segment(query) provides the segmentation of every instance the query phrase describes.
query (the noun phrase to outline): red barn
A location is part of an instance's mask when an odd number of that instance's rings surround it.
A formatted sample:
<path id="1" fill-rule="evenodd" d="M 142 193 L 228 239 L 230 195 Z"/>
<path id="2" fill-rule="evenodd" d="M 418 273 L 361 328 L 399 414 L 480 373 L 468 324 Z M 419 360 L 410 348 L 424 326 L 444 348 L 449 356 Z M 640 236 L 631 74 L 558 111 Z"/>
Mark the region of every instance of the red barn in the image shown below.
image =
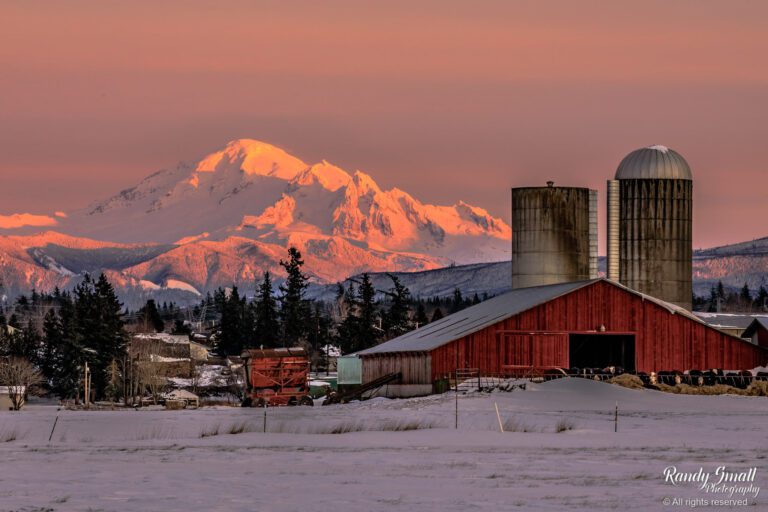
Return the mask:
<path id="1" fill-rule="evenodd" d="M 477 368 L 485 374 L 501 373 L 507 365 L 594 368 L 619 366 L 628 371 L 643 372 L 718 368 L 736 370 L 764 366 L 768 360 L 767 349 L 715 329 L 682 308 L 632 290 L 606 278 L 586 281 L 518 289 L 468 308 L 382 344 L 358 353 L 362 363 L 362 381 L 366 383 L 389 373 L 400 372 L 403 380 L 399 386 L 389 385 L 389 395 L 410 396 L 432 393 L 458 368 Z"/>

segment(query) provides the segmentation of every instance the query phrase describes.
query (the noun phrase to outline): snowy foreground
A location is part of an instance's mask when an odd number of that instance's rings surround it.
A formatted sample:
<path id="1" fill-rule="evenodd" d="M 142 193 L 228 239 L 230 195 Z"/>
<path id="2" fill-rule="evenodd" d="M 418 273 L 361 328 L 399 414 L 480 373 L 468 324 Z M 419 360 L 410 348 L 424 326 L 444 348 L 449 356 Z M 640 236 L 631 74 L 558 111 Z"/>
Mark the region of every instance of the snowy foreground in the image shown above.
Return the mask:
<path id="1" fill-rule="evenodd" d="M 768 400 L 760 397 L 675 395 L 645 390 L 631 390 L 587 380 L 570 379 L 546 383 L 511 392 L 459 396 L 459 430 L 454 430 L 454 394 L 407 400 L 378 400 L 326 407 L 269 409 L 265 434 L 263 409 L 215 408 L 179 411 L 57 411 L 57 407 L 31 406 L 21 413 L 0 412 L 0 511 L 60 511 L 71 510 L 138 511 L 333 511 L 604 510 L 616 509 L 649 511 L 692 507 L 689 500 L 744 499 L 744 490 L 700 490 L 697 483 L 673 484 L 664 477 L 665 468 L 675 466 L 677 473 L 710 472 L 712 484 L 719 465 L 736 472 L 757 468 L 753 481 L 729 485 L 754 488 L 746 496 L 747 510 L 768 510 L 768 488 L 756 493 L 754 487 L 768 487 L 766 423 Z M 494 403 L 498 404 L 507 432 L 500 433 Z M 619 432 L 614 434 L 614 406 L 619 401 Z M 721 510 L 746 508 L 733 503 L 714 507 Z M 47 442 L 57 414 L 59 420 L 51 441 Z"/>

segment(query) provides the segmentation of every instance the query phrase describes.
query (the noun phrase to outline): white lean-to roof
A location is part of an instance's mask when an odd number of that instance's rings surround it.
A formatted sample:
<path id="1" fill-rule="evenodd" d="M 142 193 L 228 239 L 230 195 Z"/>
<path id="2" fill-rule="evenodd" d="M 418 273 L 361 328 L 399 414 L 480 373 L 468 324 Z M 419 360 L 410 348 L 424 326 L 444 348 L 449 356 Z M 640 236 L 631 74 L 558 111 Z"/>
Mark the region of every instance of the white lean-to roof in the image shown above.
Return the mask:
<path id="1" fill-rule="evenodd" d="M 579 289 L 600 281 L 605 281 L 628 292 L 650 301 L 666 309 L 672 314 L 680 314 L 703 325 L 709 325 L 683 308 L 633 290 L 613 281 L 602 278 L 590 280 L 517 289 L 485 301 L 445 317 L 437 321 L 376 346 L 356 353 L 361 356 L 399 352 L 417 352 L 430 351 L 457 339 L 481 330 L 489 326 Z"/>
<path id="2" fill-rule="evenodd" d="M 695 315 L 713 327 L 728 328 L 735 328 L 746 329 L 756 319 L 768 325 L 768 315 L 764 313 L 722 313 L 700 312 L 694 312 Z"/>

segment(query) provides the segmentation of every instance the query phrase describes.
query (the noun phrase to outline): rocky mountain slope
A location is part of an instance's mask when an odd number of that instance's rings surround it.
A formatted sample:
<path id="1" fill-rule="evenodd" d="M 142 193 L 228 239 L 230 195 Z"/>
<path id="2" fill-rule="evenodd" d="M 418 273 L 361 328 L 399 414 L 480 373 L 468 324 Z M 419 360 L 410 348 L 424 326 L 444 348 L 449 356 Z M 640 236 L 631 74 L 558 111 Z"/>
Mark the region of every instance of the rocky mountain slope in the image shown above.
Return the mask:
<path id="1" fill-rule="evenodd" d="M 711 288 L 721 281 L 728 288 L 736 290 L 741 288 L 746 282 L 753 291 L 762 286 L 768 287 L 768 237 L 745 242 L 713 248 L 694 252 L 693 267 L 694 291 L 697 295 L 708 296 Z"/>

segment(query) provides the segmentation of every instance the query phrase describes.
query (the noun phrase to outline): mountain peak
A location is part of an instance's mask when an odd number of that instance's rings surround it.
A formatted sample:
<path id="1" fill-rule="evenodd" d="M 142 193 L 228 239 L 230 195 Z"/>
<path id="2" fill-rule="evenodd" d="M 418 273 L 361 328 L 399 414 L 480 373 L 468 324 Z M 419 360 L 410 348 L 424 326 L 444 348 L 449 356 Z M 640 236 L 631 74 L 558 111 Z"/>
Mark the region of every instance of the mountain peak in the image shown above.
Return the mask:
<path id="1" fill-rule="evenodd" d="M 373 193 L 381 192 L 381 190 L 377 184 L 371 176 L 359 170 L 356 170 L 353 177 L 353 181 L 356 187 L 361 195 L 367 194 L 369 192 L 375 192 Z"/>
<path id="2" fill-rule="evenodd" d="M 268 143 L 252 139 L 236 139 L 228 143 L 224 149 L 217 151 L 206 156 L 197 164 L 195 171 L 199 173 L 206 172 L 224 172 L 241 171 L 249 175 L 257 175 L 270 176 L 285 179 L 291 179 L 308 166 L 303 161 L 289 154 L 282 149 Z"/>
<path id="3" fill-rule="evenodd" d="M 310 185 L 314 183 L 318 183 L 330 191 L 335 191 L 347 185 L 352 181 L 352 177 L 342 169 L 331 164 L 324 159 L 321 163 L 315 164 L 302 171 L 292 180 L 292 184 L 297 185 Z"/>

